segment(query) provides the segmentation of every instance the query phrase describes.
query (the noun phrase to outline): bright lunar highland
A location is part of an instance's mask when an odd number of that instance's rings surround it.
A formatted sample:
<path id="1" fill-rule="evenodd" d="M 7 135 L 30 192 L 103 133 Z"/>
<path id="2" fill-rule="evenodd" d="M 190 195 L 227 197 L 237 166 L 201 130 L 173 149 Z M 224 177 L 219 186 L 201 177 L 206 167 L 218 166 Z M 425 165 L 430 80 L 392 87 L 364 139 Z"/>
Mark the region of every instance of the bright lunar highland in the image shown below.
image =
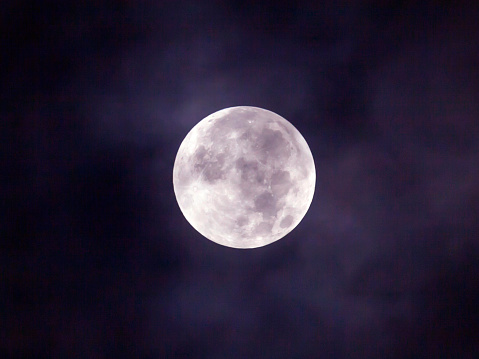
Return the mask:
<path id="1" fill-rule="evenodd" d="M 186 219 L 197 231 L 210 240 L 222 245 L 235 248 L 254 248 L 267 245 L 283 237 L 295 228 L 305 215 L 312 201 L 315 187 L 316 175 L 312 154 L 304 138 L 292 124 L 280 116 L 270 111 L 256 107 L 241 106 L 223 109 L 208 116 L 198 123 L 187 135 L 181 144 L 175 160 L 173 171 L 173 186 L 179 206 Z"/>

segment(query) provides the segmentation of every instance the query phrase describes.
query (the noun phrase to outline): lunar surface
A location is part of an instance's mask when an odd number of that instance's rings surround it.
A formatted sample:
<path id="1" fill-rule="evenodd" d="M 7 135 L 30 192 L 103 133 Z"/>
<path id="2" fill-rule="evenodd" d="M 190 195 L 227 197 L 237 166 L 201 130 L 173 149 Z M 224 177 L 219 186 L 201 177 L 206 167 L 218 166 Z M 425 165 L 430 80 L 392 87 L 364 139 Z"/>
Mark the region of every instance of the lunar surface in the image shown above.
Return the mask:
<path id="1" fill-rule="evenodd" d="M 241 106 L 223 109 L 208 116 L 198 123 L 187 135 L 181 144 L 174 163 L 173 176 L 174 191 L 180 208 L 188 222 L 200 233 L 207 238 L 221 245 L 236 248 L 254 248 L 267 245 L 283 237 L 295 228 L 305 215 L 312 201 L 315 187 L 316 175 L 312 154 L 304 138 L 292 124 L 280 116 L 270 111 L 254 107 Z"/>

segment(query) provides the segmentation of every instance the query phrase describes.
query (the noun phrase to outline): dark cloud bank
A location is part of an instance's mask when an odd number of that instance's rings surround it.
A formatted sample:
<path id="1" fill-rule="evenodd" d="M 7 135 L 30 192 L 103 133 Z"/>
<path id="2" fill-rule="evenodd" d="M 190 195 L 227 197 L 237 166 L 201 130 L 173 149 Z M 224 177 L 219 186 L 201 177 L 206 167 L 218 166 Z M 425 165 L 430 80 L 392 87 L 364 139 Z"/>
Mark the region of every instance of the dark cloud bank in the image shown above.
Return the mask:
<path id="1" fill-rule="evenodd" d="M 479 349 L 479 223 L 479 48 L 478 7 L 475 2 L 357 1 L 297 2 L 93 1 L 3 1 L 0 18 L 2 51 L 1 84 L 2 196 L 0 278 L 0 357 L 11 358 L 474 358 Z M 200 236 L 184 219 L 175 201 L 172 185 L 172 165 L 181 140 L 196 122 L 218 109 L 237 105 L 253 105 L 271 110 L 291 121 L 303 134 L 312 149 L 317 169 L 316 193 L 310 211 L 295 231 L 273 245 L 253 250 L 236 250 L 216 245 Z"/>

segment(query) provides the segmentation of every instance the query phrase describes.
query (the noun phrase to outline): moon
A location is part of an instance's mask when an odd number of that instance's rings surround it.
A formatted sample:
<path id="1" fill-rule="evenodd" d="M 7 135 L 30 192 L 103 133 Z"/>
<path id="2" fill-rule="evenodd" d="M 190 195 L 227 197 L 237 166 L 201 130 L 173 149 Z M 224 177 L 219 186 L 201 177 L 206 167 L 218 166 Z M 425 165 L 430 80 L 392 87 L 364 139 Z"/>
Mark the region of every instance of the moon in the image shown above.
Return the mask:
<path id="1" fill-rule="evenodd" d="M 180 145 L 173 168 L 173 183 L 175 195 L 180 209 L 188 222 L 202 235 L 212 241 L 224 246 L 235 248 L 255 248 L 264 246 L 274 242 L 291 232 L 301 221 L 310 207 L 315 189 L 316 175 L 313 157 L 306 141 L 297 129 L 287 120 L 273 112 L 257 107 L 239 106 L 222 109 L 208 116 L 192 128 Z"/>

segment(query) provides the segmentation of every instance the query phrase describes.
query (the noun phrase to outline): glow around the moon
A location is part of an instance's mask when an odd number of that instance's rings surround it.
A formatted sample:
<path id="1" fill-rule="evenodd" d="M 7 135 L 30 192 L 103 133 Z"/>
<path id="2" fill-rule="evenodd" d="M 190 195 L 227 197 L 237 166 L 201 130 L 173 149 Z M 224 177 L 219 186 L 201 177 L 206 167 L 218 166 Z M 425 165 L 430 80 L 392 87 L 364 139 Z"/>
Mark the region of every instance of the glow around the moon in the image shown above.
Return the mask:
<path id="1" fill-rule="evenodd" d="M 198 123 L 187 135 L 181 144 L 175 160 L 173 172 L 173 182 L 175 194 L 180 208 L 186 219 L 196 230 L 207 238 L 221 245 L 237 248 L 254 248 L 269 244 L 283 237 L 296 227 L 305 215 L 312 201 L 316 177 L 314 162 L 311 152 L 305 140 L 296 128 L 282 117 L 270 111 L 255 107 L 241 106 L 223 109 L 208 116 Z"/>

